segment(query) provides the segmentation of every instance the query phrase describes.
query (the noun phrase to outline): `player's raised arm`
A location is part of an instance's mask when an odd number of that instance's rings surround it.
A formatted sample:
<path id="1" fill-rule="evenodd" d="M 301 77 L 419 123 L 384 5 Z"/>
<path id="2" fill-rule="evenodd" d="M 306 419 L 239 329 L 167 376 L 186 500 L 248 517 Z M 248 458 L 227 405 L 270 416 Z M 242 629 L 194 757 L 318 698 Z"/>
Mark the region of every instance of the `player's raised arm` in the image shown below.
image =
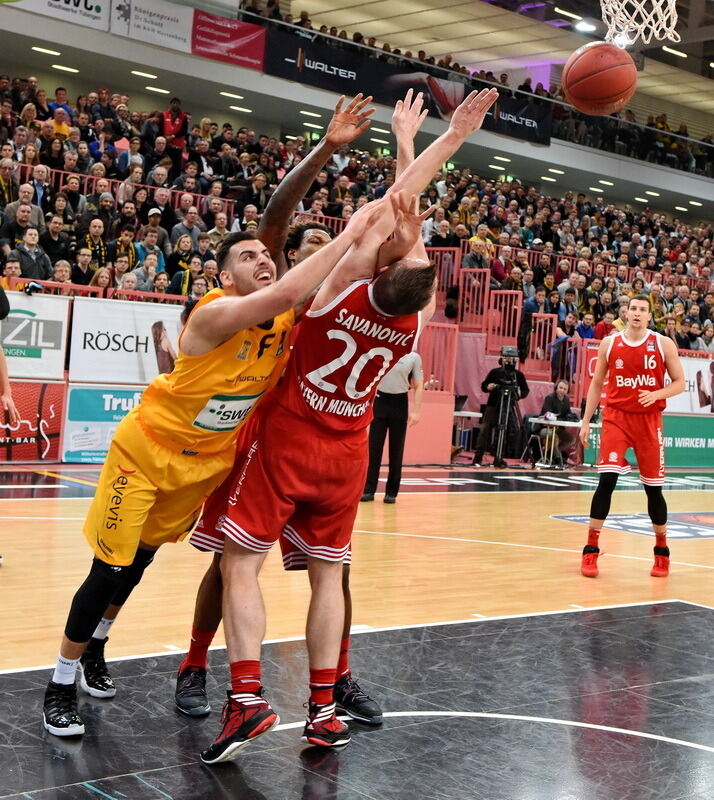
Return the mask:
<path id="1" fill-rule="evenodd" d="M 588 392 L 585 409 L 582 418 L 580 432 L 580 439 L 584 447 L 589 447 L 590 421 L 601 399 L 602 388 L 608 369 L 607 359 L 608 351 L 612 341 L 608 338 L 601 342 L 598 349 L 598 355 L 595 369 Z"/>
<path id="2" fill-rule="evenodd" d="M 408 166 L 403 174 L 399 177 L 390 191 L 404 191 L 409 195 L 418 194 L 429 181 L 436 170 L 457 151 L 469 135 L 480 128 L 488 111 L 498 98 L 498 93 L 495 88 L 469 94 L 453 113 L 448 130 L 436 140 Z"/>
<path id="3" fill-rule="evenodd" d="M 685 390 L 685 378 L 683 369 L 675 342 L 667 337 L 661 337 L 661 343 L 666 367 L 671 383 L 663 388 L 653 391 L 639 390 L 638 399 L 642 407 L 648 407 L 660 400 L 666 399 L 681 393 Z"/>
<path id="4" fill-rule="evenodd" d="M 293 268 L 280 280 L 275 281 L 275 267 L 267 247 L 257 239 L 250 237 L 230 243 L 224 256 L 219 252 L 219 261 L 223 261 L 221 279 L 224 286 L 234 286 L 240 294 L 220 298 L 195 310 L 182 336 L 181 349 L 187 356 L 200 355 L 226 341 L 238 331 L 260 323 L 296 306 L 326 279 L 335 266 L 355 242 L 370 241 L 374 236 L 372 228 L 393 227 L 398 195 L 365 205 L 353 215 L 344 231 L 328 244 Z M 256 282 L 266 286 L 248 293 L 240 290 L 248 285 L 253 289 Z"/>
<path id="5" fill-rule="evenodd" d="M 304 160 L 288 173 L 272 195 L 262 216 L 256 237 L 266 245 L 277 268 L 279 278 L 289 269 L 283 253 L 291 217 L 296 207 L 334 152 L 340 145 L 350 143 L 369 127 L 369 118 L 376 109 L 367 107 L 372 100 L 372 96 L 364 97 L 360 92 L 343 108 L 345 97 L 341 96 L 336 105 L 325 135 Z"/>

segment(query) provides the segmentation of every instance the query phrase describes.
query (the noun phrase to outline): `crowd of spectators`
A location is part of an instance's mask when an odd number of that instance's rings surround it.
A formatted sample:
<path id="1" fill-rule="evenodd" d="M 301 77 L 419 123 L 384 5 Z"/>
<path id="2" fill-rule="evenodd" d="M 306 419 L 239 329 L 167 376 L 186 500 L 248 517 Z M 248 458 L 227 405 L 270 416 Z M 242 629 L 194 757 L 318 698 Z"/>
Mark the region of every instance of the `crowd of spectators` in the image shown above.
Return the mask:
<path id="1" fill-rule="evenodd" d="M 419 68 L 436 76 L 478 85 L 485 83 L 498 86 L 500 92 L 524 97 L 528 102 L 554 101 L 552 135 L 558 138 L 699 174 L 714 176 L 714 135 L 710 133 L 699 139 L 690 137 L 687 124 L 683 122 L 675 129 L 671 127 L 666 113 L 648 116 L 645 122 L 639 121 L 632 110 L 624 110 L 605 117 L 592 117 L 579 112 L 567 103 L 561 87 L 556 83 L 544 84 L 526 76 L 521 84 L 513 85 L 507 72 L 496 74 L 489 70 L 472 70 L 454 60 L 452 55 L 446 54 L 436 57 L 423 50 L 402 50 L 356 31 L 349 35 L 346 30 L 322 24 L 315 28 L 308 11 L 302 11 L 296 17 L 291 14 L 281 15 L 278 0 L 242 0 L 241 9 L 251 15 L 244 17 L 254 22 L 274 20 L 294 25 L 304 31 L 310 31 L 330 46 L 357 49 L 362 57 L 375 57 L 392 64 L 402 64 L 407 72 Z"/>
<path id="2" fill-rule="evenodd" d="M 120 292 L 114 296 L 131 297 L 132 290 L 196 297 L 219 285 L 215 249 L 231 230 L 255 231 L 274 187 L 307 153 L 308 143 L 298 137 L 281 140 L 203 118 L 196 125 L 176 97 L 165 111 L 130 110 L 130 99 L 102 88 L 70 101 L 63 87 L 55 88 L 52 102 L 34 78 L 21 79 L 0 75 L 0 101 L 4 110 L 0 132 L 0 257 L 3 286 L 12 278 L 51 280 L 59 284 L 89 285 Z M 569 192 L 555 199 L 517 182 L 495 183 L 462 168 L 437 173 L 422 195 L 422 206 L 438 206 L 424 224 L 423 237 L 429 248 L 457 247 L 465 254 L 462 266 L 488 268 L 492 287 L 521 290 L 524 296 L 524 327 L 534 312 L 557 313 L 561 335 L 588 338 L 622 326 L 622 306 L 627 297 L 645 290 L 653 300 L 655 328 L 676 339 L 681 348 L 711 350 L 714 319 L 712 224 L 692 225 L 648 211 L 639 213 Z M 314 216 L 338 229 L 357 207 L 383 195 L 394 181 L 395 160 L 342 146 L 318 176 L 296 211 Z"/>

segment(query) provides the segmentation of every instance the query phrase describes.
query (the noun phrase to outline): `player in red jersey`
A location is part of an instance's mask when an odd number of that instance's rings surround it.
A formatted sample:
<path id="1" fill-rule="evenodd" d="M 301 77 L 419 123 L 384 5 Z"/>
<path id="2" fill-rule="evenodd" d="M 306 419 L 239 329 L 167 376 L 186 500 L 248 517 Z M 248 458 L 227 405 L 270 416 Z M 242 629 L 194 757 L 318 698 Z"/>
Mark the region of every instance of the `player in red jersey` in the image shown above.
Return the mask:
<path id="1" fill-rule="evenodd" d="M 200 755 L 205 764 L 232 759 L 241 747 L 277 724 L 278 718 L 261 693 L 260 647 L 265 631 L 265 611 L 257 577 L 268 551 L 282 532 L 292 551 L 285 558 L 306 558 L 312 593 L 306 632 L 310 671 L 310 698 L 303 740 L 315 745 L 337 747 L 349 743 L 349 729 L 336 718 L 333 694 L 344 615 L 341 581 L 342 564 L 349 554 L 352 529 L 368 465 L 367 433 L 376 386 L 389 367 L 414 348 L 423 321 L 433 310 L 436 268 L 428 262 L 420 236 L 423 218 L 404 205 L 403 197 L 420 191 L 440 165 L 478 128 L 498 95 L 495 89 L 471 94 L 454 113 L 448 130 L 400 174 L 386 197 L 387 204 L 365 236 L 347 254 L 322 286 L 301 325 L 285 376 L 256 420 L 257 432 L 235 483 L 223 527 L 226 538 L 221 567 L 224 589 L 224 622 L 232 683 L 218 739 Z"/>
<path id="2" fill-rule="evenodd" d="M 627 326 L 622 332 L 611 335 L 601 342 L 596 367 L 588 393 L 580 435 L 584 448 L 589 445 L 590 420 L 602 397 L 603 408 L 600 453 L 598 461 L 599 483 L 591 504 L 588 540 L 582 555 L 581 572 L 585 577 L 596 577 L 598 573 L 599 533 L 609 512 L 611 499 L 619 475 L 628 473 L 632 470 L 624 455 L 629 446 L 634 449 L 642 483 L 648 499 L 648 509 L 656 539 L 651 577 L 667 577 L 669 568 L 669 551 L 666 538 L 667 508 L 662 492 L 665 474 L 662 414 L 667 398 L 681 393 L 686 385 L 675 342 L 648 329 L 651 313 L 649 297 L 638 295 L 630 299 L 627 311 Z M 665 372 L 672 382 L 665 386 Z"/>
<path id="3" fill-rule="evenodd" d="M 365 108 L 372 98 L 359 94 L 343 108 L 344 96 L 338 101 L 324 137 L 305 159 L 286 176 L 272 195 L 260 222 L 256 237 L 266 245 L 280 276 L 288 270 L 288 261 L 295 266 L 331 241 L 332 233 L 328 228 L 318 222 L 304 221 L 290 228 L 290 221 L 296 206 L 309 192 L 311 186 L 339 146 L 351 142 L 367 129 L 373 109 Z M 209 498 L 204 506 L 202 518 L 190 541 L 197 549 L 216 553 L 202 580 L 197 595 L 189 649 L 178 670 L 175 694 L 176 708 L 189 716 L 204 716 L 211 712 L 206 687 L 207 652 L 221 621 L 222 585 L 220 567 L 224 536 L 220 529 L 232 487 L 232 474 Z M 349 633 L 351 625 L 351 599 L 349 583 L 349 562 L 343 567 L 343 590 L 345 602 L 345 615 L 343 643 L 340 654 L 340 678 L 338 685 L 341 705 L 351 716 L 371 724 L 381 724 L 382 712 L 378 704 L 364 692 L 352 676 L 349 664 Z M 239 468 L 243 449 L 239 443 L 236 463 Z M 294 563 L 290 569 L 306 568 L 306 564 Z M 413 134 L 409 141 L 413 157 Z M 400 150 L 405 146 L 397 138 Z"/>

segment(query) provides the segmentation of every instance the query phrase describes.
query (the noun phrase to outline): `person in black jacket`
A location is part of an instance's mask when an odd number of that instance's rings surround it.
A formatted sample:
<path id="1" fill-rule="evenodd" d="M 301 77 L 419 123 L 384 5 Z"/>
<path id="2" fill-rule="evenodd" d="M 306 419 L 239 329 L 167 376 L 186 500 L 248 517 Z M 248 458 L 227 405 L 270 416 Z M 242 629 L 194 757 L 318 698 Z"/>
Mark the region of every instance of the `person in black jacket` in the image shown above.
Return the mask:
<path id="1" fill-rule="evenodd" d="M 555 419 L 562 421 L 576 421 L 576 415 L 572 412 L 568 396 L 569 384 L 564 380 L 559 380 L 555 385 L 553 392 L 544 398 L 539 416 L 554 415 Z M 577 429 L 573 428 L 557 427 L 555 431 L 558 438 L 558 447 L 564 459 L 564 454 L 570 447 L 575 439 Z M 544 426 L 538 433 L 544 441 L 548 433 L 548 427 Z"/>
<path id="2" fill-rule="evenodd" d="M 506 423 L 507 450 L 514 451 L 518 441 L 519 425 L 516 413 L 518 400 L 523 399 L 529 394 L 529 388 L 524 374 L 516 368 L 518 357 L 516 347 L 504 347 L 499 362 L 500 366 L 489 371 L 481 385 L 481 390 L 488 393 L 488 399 L 482 419 L 473 459 L 473 466 L 481 466 L 484 454 L 490 443 L 492 431 L 498 426 L 501 403 L 510 395 L 510 409 Z M 501 454 L 497 454 L 493 466 L 500 467 L 507 466 Z"/>

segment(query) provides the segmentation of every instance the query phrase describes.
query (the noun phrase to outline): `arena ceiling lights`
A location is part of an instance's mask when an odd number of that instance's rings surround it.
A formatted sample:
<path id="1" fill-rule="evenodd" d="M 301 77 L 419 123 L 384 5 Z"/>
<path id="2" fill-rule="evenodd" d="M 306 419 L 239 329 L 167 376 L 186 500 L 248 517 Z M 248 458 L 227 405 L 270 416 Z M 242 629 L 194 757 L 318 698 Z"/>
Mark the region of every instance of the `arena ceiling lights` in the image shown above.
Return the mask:
<path id="1" fill-rule="evenodd" d="M 599 179 L 597 183 L 607 186 L 614 186 L 614 183 L 608 180 L 603 179 Z"/>
<path id="2" fill-rule="evenodd" d="M 637 197 L 636 197 L 633 199 L 638 202 L 647 203 L 650 201 L 647 198 Z"/>
<path id="3" fill-rule="evenodd" d="M 701 202 L 694 200 L 689 200 L 688 203 L 693 206 L 701 207 L 703 205 Z"/>
<path id="4" fill-rule="evenodd" d="M 300 110 L 299 113 L 305 116 L 307 116 L 317 118 L 321 118 L 322 114 L 306 110 Z"/>
<path id="5" fill-rule="evenodd" d="M 170 90 L 165 89 L 158 87 L 148 86 L 143 87 L 148 91 L 159 94 L 166 95 L 170 94 Z"/>
<path id="6" fill-rule="evenodd" d="M 48 55 L 55 56 L 60 56 L 61 52 L 43 47 L 37 46 L 32 46 L 31 49 L 36 52 Z"/>
<path id="7" fill-rule="evenodd" d="M 550 172 L 556 174 L 561 175 L 565 174 L 564 170 L 559 169 L 555 168 L 548 168 L 548 172 Z"/>
<path id="8" fill-rule="evenodd" d="M 253 113 L 252 110 L 244 107 L 233 105 L 229 105 L 229 109 L 245 113 Z"/>
<path id="9" fill-rule="evenodd" d="M 138 70 L 131 70 L 131 74 L 136 76 L 153 80 L 157 79 L 158 77 L 157 75 L 145 72 Z"/>
<path id="10" fill-rule="evenodd" d="M 244 96 L 230 92 L 226 91 L 220 91 L 219 94 L 221 96 L 239 100 L 245 99 Z"/>
<path id="11" fill-rule="evenodd" d="M 558 181 L 554 178 L 549 176 L 541 176 L 541 180 L 549 182 L 556 182 Z"/>
<path id="12" fill-rule="evenodd" d="M 510 163 L 511 159 L 507 157 L 497 155 L 492 157 L 494 160 L 506 162 Z"/>
<path id="13" fill-rule="evenodd" d="M 67 66 L 56 64 L 51 64 L 52 68 L 61 71 L 75 74 L 79 73 L 79 70 L 75 68 Z"/>
<path id="14" fill-rule="evenodd" d="M 645 190 L 645 194 L 646 194 L 653 197 L 659 197 L 661 193 L 651 190 Z"/>

